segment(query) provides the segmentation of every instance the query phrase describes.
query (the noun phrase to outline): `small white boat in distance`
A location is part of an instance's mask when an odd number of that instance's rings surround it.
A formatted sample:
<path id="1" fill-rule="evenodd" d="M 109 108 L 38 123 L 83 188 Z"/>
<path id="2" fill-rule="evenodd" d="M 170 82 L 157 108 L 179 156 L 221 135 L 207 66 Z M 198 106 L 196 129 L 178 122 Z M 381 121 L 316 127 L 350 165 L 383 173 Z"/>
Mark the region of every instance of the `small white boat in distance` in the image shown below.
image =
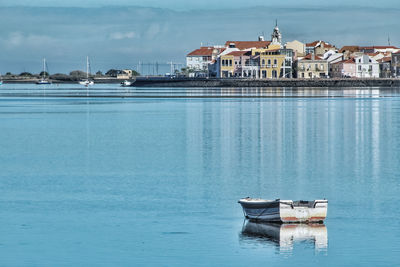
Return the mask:
<path id="1" fill-rule="evenodd" d="M 89 86 L 94 85 L 94 81 L 88 80 L 82 80 L 84 81 L 79 81 L 79 84 L 86 86 Z"/>
<path id="2" fill-rule="evenodd" d="M 90 66 L 89 57 L 87 57 L 86 72 L 86 79 L 81 81 L 79 81 L 79 84 L 86 86 L 86 87 L 94 85 L 94 81 L 89 79 L 90 71 Z"/>
<path id="3" fill-rule="evenodd" d="M 242 206 L 245 217 L 251 220 L 284 223 L 321 223 L 325 220 L 327 213 L 328 201 L 326 200 L 303 201 L 283 200 L 278 199 L 274 200 L 256 199 L 247 197 L 239 200 L 238 202 Z"/>
<path id="4" fill-rule="evenodd" d="M 121 86 L 124 87 L 130 87 L 134 82 L 126 80 L 122 82 L 121 81 Z"/>
<path id="5" fill-rule="evenodd" d="M 42 76 L 40 80 L 35 83 L 38 85 L 47 85 L 52 83 L 46 78 L 46 72 L 47 74 L 46 69 L 47 65 L 46 64 L 46 60 L 44 57 L 43 62 L 43 67 Z"/>

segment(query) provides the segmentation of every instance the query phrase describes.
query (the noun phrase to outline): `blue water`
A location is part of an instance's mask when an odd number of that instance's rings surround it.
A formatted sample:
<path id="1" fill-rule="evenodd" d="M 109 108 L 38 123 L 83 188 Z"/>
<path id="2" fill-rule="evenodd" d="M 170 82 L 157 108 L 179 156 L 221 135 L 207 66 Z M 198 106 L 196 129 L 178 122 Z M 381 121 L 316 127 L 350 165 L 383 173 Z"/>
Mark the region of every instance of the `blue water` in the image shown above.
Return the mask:
<path id="1" fill-rule="evenodd" d="M 400 222 L 400 91 L 381 88 L 337 90 L 317 89 L 243 89 L 203 90 L 118 88 L 114 85 L 97 85 L 88 92 L 77 86 L 68 85 L 44 87 L 29 85 L 2 85 L 0 92 L 0 266 L 293 266 L 392 266 L 398 264 L 400 252 Z M 252 235 L 244 232 L 243 212 L 236 200 L 246 196 L 297 200 L 327 198 L 330 204 L 321 244 L 301 233 L 289 244 L 262 234 Z M 264 98 L 237 98 L 248 95 L 268 96 Z M 213 98 L 196 98 L 193 94 L 201 96 L 213 95 Z"/>

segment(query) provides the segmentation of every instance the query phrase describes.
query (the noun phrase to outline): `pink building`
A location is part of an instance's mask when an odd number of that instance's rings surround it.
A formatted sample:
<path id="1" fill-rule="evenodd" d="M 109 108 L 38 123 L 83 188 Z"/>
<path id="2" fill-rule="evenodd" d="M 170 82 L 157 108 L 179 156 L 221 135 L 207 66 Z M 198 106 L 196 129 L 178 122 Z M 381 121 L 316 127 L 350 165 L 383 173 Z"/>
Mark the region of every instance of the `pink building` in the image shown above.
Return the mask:
<path id="1" fill-rule="evenodd" d="M 355 59 L 353 58 L 350 59 L 341 61 L 332 64 L 332 68 L 331 77 L 335 78 L 339 78 L 348 77 L 348 78 L 357 76 L 356 71 L 356 66 Z"/>

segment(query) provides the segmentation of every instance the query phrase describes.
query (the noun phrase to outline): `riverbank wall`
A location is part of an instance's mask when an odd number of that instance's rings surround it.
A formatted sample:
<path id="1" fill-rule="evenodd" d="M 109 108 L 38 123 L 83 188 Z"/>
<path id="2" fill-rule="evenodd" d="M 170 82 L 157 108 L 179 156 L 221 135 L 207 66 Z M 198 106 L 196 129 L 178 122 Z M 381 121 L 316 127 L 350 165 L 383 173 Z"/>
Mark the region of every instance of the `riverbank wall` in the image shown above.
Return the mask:
<path id="1" fill-rule="evenodd" d="M 213 79 L 201 78 L 203 79 L 173 78 L 164 79 L 158 78 L 149 78 L 139 77 L 132 86 L 137 87 L 400 87 L 400 79 L 268 79 L 270 80 L 262 79 L 236 79 L 232 78 L 222 79 Z"/>

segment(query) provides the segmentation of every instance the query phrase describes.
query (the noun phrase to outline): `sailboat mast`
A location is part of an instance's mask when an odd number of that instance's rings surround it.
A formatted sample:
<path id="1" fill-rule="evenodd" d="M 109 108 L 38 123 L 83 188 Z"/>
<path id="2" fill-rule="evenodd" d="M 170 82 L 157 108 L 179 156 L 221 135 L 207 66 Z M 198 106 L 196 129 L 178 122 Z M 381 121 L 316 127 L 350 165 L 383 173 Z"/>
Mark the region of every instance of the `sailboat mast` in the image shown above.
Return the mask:
<path id="1" fill-rule="evenodd" d="M 89 59 L 87 55 L 87 81 L 89 78 Z"/>
<path id="2" fill-rule="evenodd" d="M 42 74 L 44 80 L 46 76 L 46 70 L 45 65 L 46 67 L 46 61 L 44 57 L 43 59 L 43 76 Z"/>

